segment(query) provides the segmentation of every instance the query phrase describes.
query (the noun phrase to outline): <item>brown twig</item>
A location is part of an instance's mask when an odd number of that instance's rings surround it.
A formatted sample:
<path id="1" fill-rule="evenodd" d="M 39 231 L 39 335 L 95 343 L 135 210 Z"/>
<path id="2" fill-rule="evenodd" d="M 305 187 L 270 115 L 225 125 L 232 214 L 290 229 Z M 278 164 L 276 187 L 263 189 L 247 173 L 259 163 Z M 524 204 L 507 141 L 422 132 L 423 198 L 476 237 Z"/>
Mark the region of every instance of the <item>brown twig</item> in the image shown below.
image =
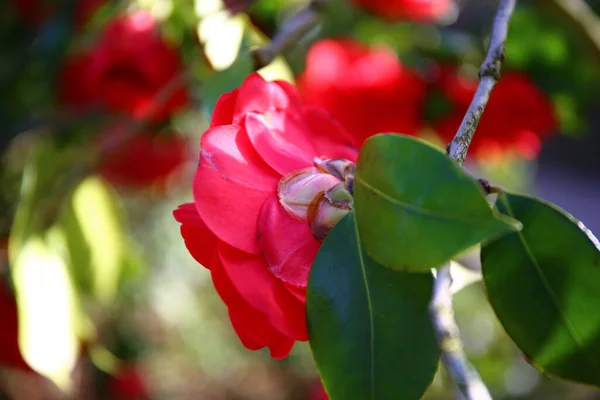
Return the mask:
<path id="1" fill-rule="evenodd" d="M 442 362 L 461 398 L 465 400 L 491 400 L 491 395 L 477 372 L 468 361 L 464 351 L 457 324 L 454 317 L 451 288 L 452 279 L 449 264 L 438 269 L 434 285 L 434 292 L 430 306 L 430 313 L 439 346 L 442 352 Z M 488 52 L 480 70 L 480 80 L 477 90 L 457 133 L 447 149 L 449 156 L 462 165 L 465 160 L 470 143 L 492 92 L 500 76 L 501 65 L 504 58 L 504 52 L 509 22 L 516 4 L 516 0 L 501 0 L 493 25 Z"/>
<path id="2" fill-rule="evenodd" d="M 514 11 L 516 0 L 502 0 L 498 8 L 492 29 L 488 51 L 479 73 L 480 81 L 476 92 L 457 133 L 447 149 L 448 155 L 462 165 L 464 163 L 470 143 L 481 118 L 490 96 L 500 76 L 501 65 L 504 59 L 505 43 L 508 31 L 508 24 L 511 16 Z"/>
<path id="3" fill-rule="evenodd" d="M 460 337 L 460 332 L 454 317 L 451 288 L 452 280 L 449 263 L 437 271 L 434 287 L 434 291 L 430 305 L 430 312 L 438 344 L 442 352 L 442 362 L 461 400 L 492 400 L 491 395 L 478 373 L 467 360 Z"/>

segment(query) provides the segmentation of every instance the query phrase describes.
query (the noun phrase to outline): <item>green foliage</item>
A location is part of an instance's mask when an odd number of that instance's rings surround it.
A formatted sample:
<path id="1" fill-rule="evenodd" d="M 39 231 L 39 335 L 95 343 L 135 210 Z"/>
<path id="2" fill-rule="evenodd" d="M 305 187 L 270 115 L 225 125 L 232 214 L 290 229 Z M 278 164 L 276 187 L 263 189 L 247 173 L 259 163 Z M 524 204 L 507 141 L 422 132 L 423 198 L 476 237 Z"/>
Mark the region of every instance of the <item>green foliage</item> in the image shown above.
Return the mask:
<path id="1" fill-rule="evenodd" d="M 321 377 L 331 399 L 392 399 L 417 400 L 421 397 L 431 381 L 437 369 L 439 353 L 427 311 L 432 292 L 432 274 L 413 274 L 388 269 L 375 261 L 365 253 L 356 226 L 354 212 L 350 212 L 332 230 L 319 251 L 310 274 L 307 292 L 307 313 L 310 343 Z"/>
<path id="2" fill-rule="evenodd" d="M 103 181 L 95 177 L 91 177 L 80 184 L 76 189 L 63 210 L 59 225 L 64 235 L 68 254 L 71 274 L 81 294 L 94 297 L 101 303 L 107 305 L 114 302 L 124 272 L 130 260 L 127 254 L 131 252 L 131 247 L 125 233 L 124 220 L 117 196 Z"/>
<path id="3" fill-rule="evenodd" d="M 71 39 L 75 1 L 66 1 L 61 3 L 60 12 L 50 18 L 37 30 L 28 29 L 17 22 L 11 12 L 10 2 L 0 5 L 0 65 L 0 89 L 4 95 L 0 98 L 0 123 L 3 127 L 0 137 L 0 152 L 12 138 L 21 132 L 35 126 L 32 116 L 41 111 L 46 112 L 51 109 L 56 91 L 56 76 Z"/>
<path id="4" fill-rule="evenodd" d="M 63 262 L 78 296 L 85 295 L 104 305 L 111 304 L 114 300 L 122 279 L 135 268 L 136 255 L 125 232 L 125 223 L 116 194 L 100 179 L 91 177 L 81 181 L 79 149 L 71 146 L 60 147 L 51 140 L 39 138 L 29 153 L 24 173 L 19 202 L 10 235 L 9 254 L 11 264 L 16 264 L 27 243 L 33 240 L 43 240 L 52 232 L 54 250 L 58 249 Z"/>
<path id="5" fill-rule="evenodd" d="M 509 193 L 499 195 L 497 207 L 502 214 L 518 219 L 523 223 L 523 230 L 507 235 L 483 246 L 481 256 L 483 275 L 490 303 L 507 332 L 532 364 L 543 372 L 579 382 L 600 386 L 600 314 L 597 309 L 600 302 L 600 245 L 595 237 L 578 221 L 564 211 L 555 206 L 535 198 Z"/>
<path id="6" fill-rule="evenodd" d="M 543 88 L 545 92 L 549 93 L 556 107 L 562 130 L 566 133 L 576 133 L 585 128 L 585 122 L 582 118 L 584 108 L 592 96 L 597 96 L 596 88 L 600 82 L 600 74 L 583 46 L 578 45 L 577 37 L 569 27 L 557 22 L 556 18 L 532 6 L 519 6 L 513 15 L 507 40 L 506 69 L 517 69 L 525 72 Z"/>
<path id="7" fill-rule="evenodd" d="M 492 211 L 478 183 L 457 164 L 436 148 L 418 139 L 397 135 L 378 135 L 366 141 L 361 152 L 355 173 L 354 194 L 358 228 L 367 253 L 376 260 L 389 268 L 411 271 L 425 271 L 439 266 L 483 240 L 518 229 L 519 224 L 510 218 L 502 217 Z"/>
<path id="8" fill-rule="evenodd" d="M 75 177 L 68 172 L 73 172 L 73 160 L 78 156 L 77 149 L 59 147 L 51 139 L 41 138 L 35 143 L 31 144 L 31 149 L 28 154 L 20 190 L 20 199 L 16 212 L 15 219 L 11 227 L 9 256 L 14 258 L 28 237 L 42 233 L 52 225 L 60 207 L 61 202 L 64 198 L 65 187 L 70 185 L 70 180 Z"/>
<path id="9" fill-rule="evenodd" d="M 253 61 L 247 45 L 242 44 L 242 48 L 236 59 L 232 65 L 226 69 L 221 71 L 215 72 L 210 78 L 206 80 L 202 93 L 202 99 L 204 111 L 207 116 L 211 115 L 218 100 L 222 94 L 231 91 L 235 88 L 240 86 L 243 81 L 253 70 Z"/>

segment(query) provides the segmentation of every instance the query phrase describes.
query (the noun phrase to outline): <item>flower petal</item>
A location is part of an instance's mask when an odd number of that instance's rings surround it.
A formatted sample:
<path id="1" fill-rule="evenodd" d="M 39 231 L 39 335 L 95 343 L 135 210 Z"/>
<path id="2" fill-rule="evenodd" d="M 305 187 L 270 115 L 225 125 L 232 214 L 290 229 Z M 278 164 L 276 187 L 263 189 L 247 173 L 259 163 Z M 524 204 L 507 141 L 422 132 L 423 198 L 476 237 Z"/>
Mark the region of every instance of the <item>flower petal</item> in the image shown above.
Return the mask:
<path id="1" fill-rule="evenodd" d="M 226 305 L 227 305 L 231 323 L 235 331 L 243 345 L 250 350 L 257 350 L 269 346 L 272 357 L 279 359 L 286 357 L 289 353 L 294 344 L 294 340 L 277 331 L 269 321 L 265 315 L 254 308 L 239 294 L 224 269 L 222 264 L 217 258 L 213 264 L 214 265 L 211 274 L 215 288 Z"/>
<path id="2" fill-rule="evenodd" d="M 287 213 L 276 198 L 270 198 L 265 202 L 261 211 L 258 223 L 259 240 L 258 241 L 268 269 L 273 275 L 290 285 L 300 288 L 306 288 L 309 272 L 320 245 L 311 232 L 307 222 L 297 220 Z"/>
<path id="3" fill-rule="evenodd" d="M 225 93 L 219 97 L 212 114 L 210 127 L 212 128 L 216 126 L 223 125 L 227 125 L 232 124 L 234 114 L 234 110 L 236 103 L 238 95 L 239 89 L 235 88 L 233 91 Z"/>
<path id="4" fill-rule="evenodd" d="M 269 348 L 271 357 L 275 359 L 282 359 L 288 356 L 296 341 L 281 334 L 269 325 L 265 317 L 251 308 L 246 309 L 233 307 L 229 309 L 229 314 L 232 325 L 243 345 L 250 350 L 257 350 L 265 347 Z M 262 326 L 258 330 L 257 326 Z"/>
<path id="5" fill-rule="evenodd" d="M 220 239 L 233 246 L 249 253 L 260 254 L 256 236 L 256 226 L 261 207 L 265 200 L 276 193 L 276 189 L 280 176 L 268 166 L 264 162 L 251 146 L 246 135 L 239 134 L 240 127 L 229 125 L 212 128 L 203 135 L 200 162 L 194 180 L 193 192 L 198 213 L 211 231 Z"/>
<path id="6" fill-rule="evenodd" d="M 300 109 L 302 105 L 302 101 L 301 101 L 295 86 L 289 82 L 284 80 L 276 80 L 272 82 L 278 85 L 288 96 L 290 103 L 288 106 L 288 109 L 295 111 Z"/>
<path id="7" fill-rule="evenodd" d="M 304 312 L 304 304 L 300 303 L 296 297 L 290 294 L 279 280 L 268 271 L 261 256 L 252 255 L 241 251 L 222 242 L 218 247 L 219 259 L 225 272 L 241 297 L 251 306 L 264 314 L 270 323 L 279 331 L 285 335 L 296 340 L 307 340 L 306 326 Z"/>
<path id="8" fill-rule="evenodd" d="M 316 157 L 332 159 L 335 158 L 343 158 L 351 161 L 356 162 L 358 155 L 358 150 L 362 144 L 346 131 L 342 125 L 330 115 L 326 110 L 319 107 L 307 106 L 302 110 L 302 117 L 307 129 L 316 149 Z"/>
<path id="9" fill-rule="evenodd" d="M 301 288 L 293 286 L 286 284 L 285 287 L 288 291 L 290 293 L 299 301 L 303 304 L 307 303 L 306 302 L 306 288 Z"/>
<path id="10" fill-rule="evenodd" d="M 276 82 L 267 82 L 257 73 L 253 73 L 245 79 L 240 88 L 236 105 L 234 109 L 234 122 L 237 122 L 235 118 L 242 118 L 247 112 L 256 112 L 263 113 L 269 110 L 287 109 L 291 106 L 298 105 L 298 100 L 290 96 L 291 92 L 288 88 L 284 89 L 281 85 Z"/>
<path id="11" fill-rule="evenodd" d="M 188 250 L 195 260 L 203 266 L 209 269 L 211 268 L 210 263 L 214 256 L 219 240 L 208 228 L 199 216 L 194 203 L 187 203 L 179 206 L 173 213 L 174 217 L 181 225 L 180 231 Z"/>
<path id="12" fill-rule="evenodd" d="M 313 146 L 308 140 L 306 129 L 291 118 L 285 113 L 268 112 L 267 114 L 248 113 L 245 119 L 245 127 L 250 141 L 257 152 L 269 166 L 283 175 L 295 170 L 305 168 L 312 165 L 312 160 L 315 155 L 315 150 Z"/>

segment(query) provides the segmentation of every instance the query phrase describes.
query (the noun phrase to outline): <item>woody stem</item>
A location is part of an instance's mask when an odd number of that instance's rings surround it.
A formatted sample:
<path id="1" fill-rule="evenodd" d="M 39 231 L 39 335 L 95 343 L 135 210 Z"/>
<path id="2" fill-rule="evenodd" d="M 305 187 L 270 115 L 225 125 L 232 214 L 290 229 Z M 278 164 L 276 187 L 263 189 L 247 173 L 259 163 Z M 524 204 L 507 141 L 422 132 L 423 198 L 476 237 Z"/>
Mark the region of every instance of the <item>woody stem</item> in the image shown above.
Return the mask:
<path id="1" fill-rule="evenodd" d="M 449 263 L 439 269 L 434 284 L 434 291 L 430 307 L 430 314 L 438 343 L 442 353 L 442 362 L 461 400 L 491 400 L 491 396 L 477 371 L 469 362 L 465 354 L 453 310 L 451 286 L 452 280 Z M 471 141 L 493 90 L 500 76 L 501 65 L 504 58 L 504 52 L 509 22 L 515 8 L 516 0 L 501 0 L 493 24 L 488 51 L 479 73 L 480 81 L 473 99 L 453 140 L 449 144 L 447 148 L 448 155 L 461 165 L 464 163 Z"/>

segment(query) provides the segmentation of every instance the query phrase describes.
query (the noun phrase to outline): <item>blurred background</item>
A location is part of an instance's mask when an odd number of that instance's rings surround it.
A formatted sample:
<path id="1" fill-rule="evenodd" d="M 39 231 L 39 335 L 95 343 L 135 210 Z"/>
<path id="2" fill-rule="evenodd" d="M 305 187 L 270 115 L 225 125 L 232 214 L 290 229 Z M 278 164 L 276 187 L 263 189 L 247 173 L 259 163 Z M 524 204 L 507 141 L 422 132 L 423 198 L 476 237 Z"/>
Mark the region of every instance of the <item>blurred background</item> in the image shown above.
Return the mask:
<path id="1" fill-rule="evenodd" d="M 297 343 L 289 358 L 274 362 L 265 351 L 251 352 L 243 348 L 230 325 L 226 309 L 213 288 L 208 271 L 196 263 L 185 248 L 172 212 L 178 205 L 192 200 L 191 185 L 199 152 L 199 138 L 207 128 L 217 97 L 239 85 L 254 68 L 249 50 L 265 44 L 307 1 L 299 0 L 3 0 L 0 9 L 0 399 L 96 399 L 325 400 L 307 343 Z M 420 136 L 442 147 L 451 138 L 471 98 L 497 4 L 491 0 L 384 1 L 328 0 L 317 24 L 290 49 L 259 71 L 266 79 L 284 79 L 296 84 L 304 100 L 327 108 L 348 129 L 391 131 Z M 574 16 L 564 11 L 557 0 L 520 0 L 510 28 L 504 74 L 474 142 L 468 167 L 473 174 L 505 187 L 538 195 L 570 211 L 593 231 L 600 232 L 600 217 L 595 213 L 600 196 L 600 38 L 592 28 L 600 26 L 600 1 L 588 1 Z M 546 378 L 526 363 L 496 320 L 477 278 L 477 253 L 461 258 L 456 280 L 476 280 L 456 294 L 455 306 L 466 349 L 496 399 L 600 399 L 597 390 Z M 452 399 L 454 394 L 443 372 L 438 373 L 425 399 Z M 367 117 L 381 122 L 376 126 L 361 126 Z"/>

